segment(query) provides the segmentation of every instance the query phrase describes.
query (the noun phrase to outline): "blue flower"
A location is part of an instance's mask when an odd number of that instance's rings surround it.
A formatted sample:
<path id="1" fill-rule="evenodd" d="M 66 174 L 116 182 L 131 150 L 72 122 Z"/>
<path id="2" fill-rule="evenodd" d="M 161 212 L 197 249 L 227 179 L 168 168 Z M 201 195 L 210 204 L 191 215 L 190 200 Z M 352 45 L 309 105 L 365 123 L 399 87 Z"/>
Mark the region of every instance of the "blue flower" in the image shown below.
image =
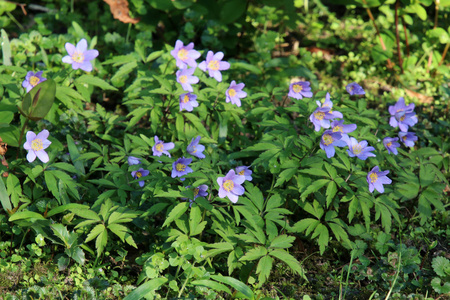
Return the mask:
<path id="1" fill-rule="evenodd" d="M 149 171 L 142 168 L 140 168 L 140 169 L 136 171 L 132 171 L 131 174 L 134 179 L 138 179 L 142 177 L 148 176 L 149 175 Z M 143 180 L 141 181 L 139 181 L 140 188 L 141 187 L 143 187 L 145 183 Z"/>
<path id="2" fill-rule="evenodd" d="M 347 151 L 350 157 L 355 157 L 355 156 L 362 160 L 366 160 L 369 157 L 374 157 L 377 156 L 369 151 L 373 151 L 376 149 L 373 147 L 367 145 L 369 144 L 365 140 L 358 143 L 358 142 L 355 138 L 351 137 L 347 140 L 347 144 L 349 148 Z"/>
<path id="3" fill-rule="evenodd" d="M 201 136 L 197 136 L 196 138 L 192 138 L 191 143 L 188 145 L 187 150 L 188 153 L 201 159 L 205 158 L 205 155 L 202 153 L 205 149 L 205 147 L 199 143 Z"/>
<path id="4" fill-rule="evenodd" d="M 140 159 L 137 158 L 133 156 L 129 156 L 128 159 L 128 164 L 131 165 L 136 165 L 141 163 Z"/>
<path id="5" fill-rule="evenodd" d="M 373 192 L 375 188 L 378 192 L 383 193 L 384 189 L 383 184 L 391 184 L 392 180 L 386 176 L 389 172 L 388 170 L 386 171 L 380 172 L 379 168 L 380 167 L 376 166 L 368 173 L 367 177 L 367 181 L 369 185 L 369 192 Z"/>
<path id="6" fill-rule="evenodd" d="M 357 83 L 355 82 L 349 83 L 346 87 L 347 92 L 351 95 L 364 95 L 365 93 L 364 89 Z"/>
<path id="7" fill-rule="evenodd" d="M 306 81 L 299 81 L 291 84 L 290 83 L 288 96 L 297 99 L 302 99 L 303 97 L 310 98 L 314 95 L 312 94 L 310 86 L 310 82 Z"/>

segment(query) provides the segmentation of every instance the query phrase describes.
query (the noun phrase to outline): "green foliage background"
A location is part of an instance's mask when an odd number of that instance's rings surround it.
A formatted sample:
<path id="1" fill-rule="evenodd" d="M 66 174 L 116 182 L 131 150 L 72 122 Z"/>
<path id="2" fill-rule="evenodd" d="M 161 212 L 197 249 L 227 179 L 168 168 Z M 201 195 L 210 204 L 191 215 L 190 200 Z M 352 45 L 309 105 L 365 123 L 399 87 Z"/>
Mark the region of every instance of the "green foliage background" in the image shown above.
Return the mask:
<path id="1" fill-rule="evenodd" d="M 0 68 L 0 138 L 9 145 L 1 171 L 10 174 L 0 180 L 0 270 L 0 294 L 11 300 L 21 296 L 121 299 L 198 297 L 211 299 L 235 297 L 249 299 L 265 297 L 367 299 L 435 296 L 448 294 L 448 226 L 450 142 L 448 63 L 450 1 L 413 0 L 391 1 L 283 1 L 130 0 L 130 13 L 141 20 L 133 26 L 113 19 L 107 3 L 87 1 L 46 1 L 26 4 L 27 16 L 16 3 L 0 1 L 2 64 Z M 223 51 L 231 66 L 220 83 L 196 69 L 200 82 L 194 89 L 200 104 L 193 112 L 179 111 L 178 97 L 183 91 L 177 83 L 175 61 L 170 53 L 177 39 L 194 43 L 197 51 Z M 345 121 L 359 126 L 353 136 L 374 146 L 376 157 L 363 161 L 350 158 L 342 148 L 330 159 L 319 147 L 321 133 L 315 132 L 308 117 L 329 91 L 335 109 L 343 113 Z M 415 104 L 419 122 L 413 129 L 419 138 L 414 148 L 401 147 L 398 156 L 389 155 L 380 140 L 398 132 L 389 126 L 388 109 L 400 96 Z M 218 197 L 217 178 L 240 165 L 252 166 L 253 180 L 244 184 L 246 192 L 235 205 Z M 82 37 L 88 40 L 89 48 L 99 50 L 93 72 L 73 71 L 60 60 L 66 55 L 65 42 L 77 43 Z M 50 131 L 50 163 L 28 162 L 22 149 L 24 128 L 37 132 L 45 128 Z M 199 134 L 205 149 L 206 159 L 195 159 L 184 183 L 169 176 L 174 159 L 187 155 L 186 146 Z M 383 194 L 368 192 L 366 175 L 377 164 L 394 181 Z M 245 83 L 247 95 L 240 108 L 225 102 L 225 92 L 232 80 Z M 315 98 L 298 100 L 287 97 L 289 83 L 300 80 L 310 81 Z M 35 89 L 27 94 L 21 86 L 27 72 L 42 70 L 47 79 L 38 97 Z M 176 143 L 171 157 L 152 157 L 153 136 Z M 364 97 L 349 97 L 344 87 L 355 80 L 367 91 Z M 194 188 L 207 183 L 209 196 L 197 198 L 191 207 L 186 199 L 194 198 Z M 142 167 L 151 173 L 136 181 L 129 173 Z M 142 165 L 128 166 L 127 156 L 140 157 Z M 327 289 L 321 290 L 325 282 L 332 282 Z M 143 189 L 138 186 L 140 180 L 146 181 Z"/>

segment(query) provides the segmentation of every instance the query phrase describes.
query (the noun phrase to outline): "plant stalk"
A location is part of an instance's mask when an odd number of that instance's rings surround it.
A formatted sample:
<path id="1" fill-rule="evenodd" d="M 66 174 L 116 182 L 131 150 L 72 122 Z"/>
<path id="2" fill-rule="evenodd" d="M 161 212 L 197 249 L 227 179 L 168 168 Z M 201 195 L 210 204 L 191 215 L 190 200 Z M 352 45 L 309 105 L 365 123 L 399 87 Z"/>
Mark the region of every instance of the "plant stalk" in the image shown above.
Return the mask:
<path id="1" fill-rule="evenodd" d="M 399 29 L 398 18 L 399 20 L 398 14 L 398 10 L 400 5 L 400 1 L 398 0 L 397 0 L 395 6 L 395 26 L 396 36 L 397 48 L 398 60 L 402 75 L 404 72 L 403 67 L 403 63 L 402 58 L 400 44 Z"/>

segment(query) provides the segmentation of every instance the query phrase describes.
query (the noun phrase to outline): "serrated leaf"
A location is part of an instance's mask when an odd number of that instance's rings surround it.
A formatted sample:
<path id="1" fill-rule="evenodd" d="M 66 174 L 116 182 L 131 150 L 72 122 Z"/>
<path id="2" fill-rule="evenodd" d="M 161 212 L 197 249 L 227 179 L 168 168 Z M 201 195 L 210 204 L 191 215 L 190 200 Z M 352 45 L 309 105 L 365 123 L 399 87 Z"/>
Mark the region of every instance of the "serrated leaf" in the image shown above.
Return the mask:
<path id="1" fill-rule="evenodd" d="M 335 182 L 334 181 L 330 181 L 327 187 L 326 194 L 326 199 L 327 207 L 328 209 L 337 192 L 337 186 Z"/>
<path id="2" fill-rule="evenodd" d="M 293 236 L 288 236 L 283 234 L 283 235 L 278 236 L 271 241 L 269 248 L 290 248 L 295 239 L 295 237 Z"/>
<path id="3" fill-rule="evenodd" d="M 327 179 L 318 179 L 320 180 L 316 180 L 311 183 L 302 194 L 301 197 L 303 200 L 310 194 L 316 192 L 324 186 L 331 180 Z"/>
<path id="4" fill-rule="evenodd" d="M 238 260 L 243 261 L 251 261 L 256 260 L 267 254 L 267 249 L 264 247 L 260 246 L 256 246 L 256 247 L 251 249 L 243 256 Z"/>
<path id="5" fill-rule="evenodd" d="M 91 230 L 86 239 L 85 242 L 86 243 L 94 239 L 101 233 L 107 230 L 103 224 L 98 224 Z"/>
<path id="6" fill-rule="evenodd" d="M 275 187 L 277 187 L 290 180 L 296 173 L 298 169 L 299 168 L 289 168 L 285 170 L 284 170 L 280 173 L 276 182 Z"/>
<path id="7" fill-rule="evenodd" d="M 276 249 L 269 252 L 269 255 L 282 261 L 288 265 L 291 269 L 299 274 L 302 278 L 306 279 L 305 272 L 303 268 L 297 259 L 288 253 L 284 250 L 278 249 Z"/>
<path id="8" fill-rule="evenodd" d="M 272 267 L 273 259 L 269 256 L 263 256 L 259 261 L 257 266 L 256 273 L 259 274 L 258 279 L 258 285 L 261 286 L 268 278 L 272 269 Z"/>
<path id="9" fill-rule="evenodd" d="M 185 213 L 189 207 L 189 202 L 182 202 L 175 206 L 169 213 L 162 227 L 168 226 L 168 225 L 176 219 L 178 219 L 181 215 Z"/>

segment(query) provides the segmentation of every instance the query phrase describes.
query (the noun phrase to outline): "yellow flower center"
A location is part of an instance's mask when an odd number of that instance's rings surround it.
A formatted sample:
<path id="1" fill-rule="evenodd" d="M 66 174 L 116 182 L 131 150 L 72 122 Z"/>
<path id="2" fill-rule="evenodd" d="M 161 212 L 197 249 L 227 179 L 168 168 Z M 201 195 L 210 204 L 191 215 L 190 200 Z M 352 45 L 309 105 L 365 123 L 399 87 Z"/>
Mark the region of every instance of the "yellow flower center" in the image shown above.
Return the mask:
<path id="1" fill-rule="evenodd" d="M 335 132 L 343 132 L 343 127 L 338 125 L 339 126 L 335 126 L 332 131 Z"/>
<path id="2" fill-rule="evenodd" d="M 244 171 L 246 170 L 243 170 L 238 173 L 240 175 L 244 175 Z"/>
<path id="3" fill-rule="evenodd" d="M 192 146 L 193 150 L 192 153 L 196 153 L 197 151 L 196 146 Z"/>
<path id="4" fill-rule="evenodd" d="M 375 183 L 378 179 L 378 175 L 376 173 L 372 173 L 369 175 L 371 183 Z"/>
<path id="5" fill-rule="evenodd" d="M 31 148 L 35 151 L 39 151 L 43 149 L 43 143 L 41 139 L 34 139 L 31 143 Z"/>
<path id="6" fill-rule="evenodd" d="M 184 49 L 180 49 L 178 52 L 178 58 L 184 61 L 184 60 L 188 59 L 188 55 L 187 57 L 188 51 Z"/>
<path id="7" fill-rule="evenodd" d="M 298 93 L 302 91 L 303 90 L 303 86 L 302 86 L 298 84 L 294 84 L 293 87 L 293 91 L 296 93 Z"/>
<path id="8" fill-rule="evenodd" d="M 391 147 L 392 146 L 392 142 L 390 142 L 386 144 L 387 147 Z"/>
<path id="9" fill-rule="evenodd" d="M 194 196 L 197 196 L 199 192 L 199 188 L 195 188 L 194 191 Z"/>
<path id="10" fill-rule="evenodd" d="M 187 82 L 187 76 L 185 75 L 181 75 L 179 79 L 182 84 L 183 82 L 183 84 Z"/>
<path id="11" fill-rule="evenodd" d="M 84 61 L 84 54 L 79 52 L 75 51 L 73 55 L 71 57 L 74 62 L 81 63 Z"/>
<path id="12" fill-rule="evenodd" d="M 407 138 L 407 137 L 408 136 L 403 136 L 402 140 L 403 139 L 405 142 Z"/>
<path id="13" fill-rule="evenodd" d="M 184 103 L 190 102 L 188 101 L 190 100 L 188 95 L 185 95 L 182 100 L 183 104 Z"/>
<path id="14" fill-rule="evenodd" d="M 208 68 L 215 71 L 219 69 L 219 61 L 215 60 L 213 60 L 208 63 Z"/>
<path id="15" fill-rule="evenodd" d="M 178 172 L 182 172 L 185 171 L 186 167 L 187 166 L 181 163 L 177 163 L 176 165 L 176 169 Z"/>
<path id="16" fill-rule="evenodd" d="M 362 150 L 362 148 L 359 144 L 352 147 L 352 149 L 354 154 L 360 154 Z"/>
<path id="17" fill-rule="evenodd" d="M 405 119 L 405 115 L 404 115 L 400 117 L 400 121 L 404 121 Z"/>
<path id="18" fill-rule="evenodd" d="M 334 140 L 332 136 L 328 134 L 325 134 L 323 137 L 323 143 L 327 146 L 328 146 L 333 143 Z"/>
<path id="19" fill-rule="evenodd" d="M 232 190 L 234 187 L 234 182 L 231 180 L 226 180 L 223 184 L 223 188 L 228 192 Z"/>
<path id="20" fill-rule="evenodd" d="M 236 94 L 236 93 L 235 89 L 229 89 L 228 92 L 230 97 L 234 97 Z"/>
<path id="21" fill-rule="evenodd" d="M 315 118 L 319 120 L 323 120 L 323 119 L 325 115 L 325 113 L 320 111 L 315 113 L 314 114 Z"/>
<path id="22" fill-rule="evenodd" d="M 34 87 L 35 86 L 39 83 L 40 79 L 39 78 L 35 76 L 31 76 L 29 80 L 30 85 Z"/>
<path id="23" fill-rule="evenodd" d="M 142 173 L 141 172 L 137 172 L 136 171 L 135 176 L 138 178 L 142 177 Z"/>
<path id="24" fill-rule="evenodd" d="M 157 143 L 155 146 L 155 147 L 158 152 L 162 152 L 164 147 L 163 148 L 163 144 L 161 143 Z"/>

